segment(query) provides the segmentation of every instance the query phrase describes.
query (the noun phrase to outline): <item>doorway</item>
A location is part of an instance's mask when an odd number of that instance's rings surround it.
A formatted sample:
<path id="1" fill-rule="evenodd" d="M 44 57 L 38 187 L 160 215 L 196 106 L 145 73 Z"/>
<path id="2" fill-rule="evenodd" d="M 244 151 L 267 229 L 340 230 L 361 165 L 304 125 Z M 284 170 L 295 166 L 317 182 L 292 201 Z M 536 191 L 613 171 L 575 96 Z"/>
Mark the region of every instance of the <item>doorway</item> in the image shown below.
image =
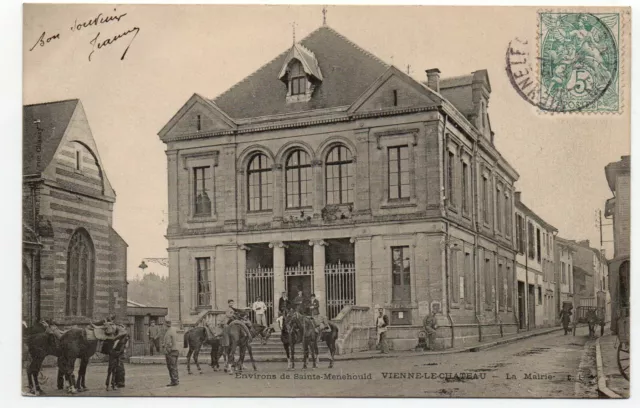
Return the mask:
<path id="1" fill-rule="evenodd" d="M 302 290 L 304 297 L 308 299 L 313 292 L 313 284 L 311 275 L 303 275 L 299 276 L 287 276 L 287 290 L 288 296 L 291 301 L 295 299 L 299 290 Z"/>
<path id="2" fill-rule="evenodd" d="M 536 300 L 535 291 L 535 285 L 529 284 L 528 293 L 528 315 L 529 319 L 528 320 L 528 329 L 535 328 L 535 298 Z"/>
<path id="3" fill-rule="evenodd" d="M 524 282 L 518 281 L 518 311 L 519 327 L 522 331 L 526 329 L 526 317 L 525 312 L 526 314 L 525 293 L 525 287 Z"/>

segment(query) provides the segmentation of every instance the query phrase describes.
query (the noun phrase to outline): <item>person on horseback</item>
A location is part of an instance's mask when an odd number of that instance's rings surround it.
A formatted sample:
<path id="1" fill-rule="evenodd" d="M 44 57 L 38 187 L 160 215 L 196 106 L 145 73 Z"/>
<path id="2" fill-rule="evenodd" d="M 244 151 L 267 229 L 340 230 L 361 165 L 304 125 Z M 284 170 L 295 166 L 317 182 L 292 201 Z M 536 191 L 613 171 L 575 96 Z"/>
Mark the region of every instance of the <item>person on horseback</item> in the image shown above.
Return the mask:
<path id="1" fill-rule="evenodd" d="M 330 331 L 330 327 L 325 316 L 320 316 L 319 306 L 319 302 L 315 294 L 312 294 L 309 308 L 311 313 L 311 317 L 312 317 L 317 327 L 316 330 L 319 335 L 324 331 Z"/>

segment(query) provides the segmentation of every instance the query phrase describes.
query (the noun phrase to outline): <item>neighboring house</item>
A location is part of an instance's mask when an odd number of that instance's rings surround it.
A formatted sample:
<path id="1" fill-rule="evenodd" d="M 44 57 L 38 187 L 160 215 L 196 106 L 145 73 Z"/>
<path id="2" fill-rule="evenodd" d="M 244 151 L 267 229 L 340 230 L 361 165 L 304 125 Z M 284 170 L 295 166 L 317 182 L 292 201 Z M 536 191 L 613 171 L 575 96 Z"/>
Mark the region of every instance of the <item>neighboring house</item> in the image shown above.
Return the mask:
<path id="1" fill-rule="evenodd" d="M 571 302 L 575 309 L 576 306 L 574 297 L 575 289 L 575 282 L 573 260 L 573 253 L 575 252 L 567 240 L 560 237 L 556 237 L 555 256 L 555 263 L 556 285 L 559 296 L 557 300 L 556 309 L 558 313 L 562 308 L 563 302 Z M 586 281 L 584 285 L 586 289 Z"/>
<path id="2" fill-rule="evenodd" d="M 267 303 L 269 323 L 282 291 L 294 298 L 297 290 L 319 297 L 321 313 L 333 318 L 348 306 L 383 306 L 390 319 L 389 337 L 396 348 L 414 348 L 419 325 L 431 305 L 440 309 L 438 342 L 445 347 L 468 340 L 487 339 L 516 331 L 513 185 L 519 176 L 496 148 L 487 110 L 491 87 L 486 69 L 441 81 L 439 69 L 427 69 L 425 81 L 417 80 L 376 57 L 324 25 L 213 100 L 194 94 L 158 134 L 167 147 L 169 225 L 167 230 L 170 284 L 169 317 L 183 325 L 193 324 L 209 309 L 223 309 L 230 298 L 240 306 L 250 305 L 259 296 Z"/>
<path id="3" fill-rule="evenodd" d="M 537 327 L 552 326 L 556 325 L 557 315 L 556 304 L 558 299 L 555 271 L 555 236 L 558 230 L 545 221 L 522 202 L 520 192 L 516 192 L 516 208 L 515 212 L 517 260 L 517 281 L 518 313 L 520 328 L 524 330 L 529 330 Z"/>
<path id="4" fill-rule="evenodd" d="M 126 269 L 127 244 L 112 227 L 112 214 L 116 196 L 110 184 L 103 166 L 81 102 L 75 99 L 63 101 L 23 106 L 23 319 L 30 323 L 43 319 L 53 319 L 60 325 L 82 324 L 114 313 L 121 322 L 126 318 L 126 298 L 127 292 Z"/>
<path id="5" fill-rule="evenodd" d="M 630 156 L 623 156 L 620 161 L 608 164 L 605 168 L 605 172 L 608 184 L 614 196 L 606 202 L 605 211 L 605 217 L 613 219 L 614 251 L 614 257 L 609 262 L 611 299 L 613 300 L 611 314 L 611 330 L 617 334 L 618 318 L 627 318 L 629 310 L 630 282 L 630 191 L 631 184 L 630 175 Z"/>
<path id="6" fill-rule="evenodd" d="M 150 354 L 149 328 L 151 321 L 155 321 L 158 326 L 164 331 L 164 321 L 169 309 L 165 307 L 148 306 L 129 300 L 127 302 L 127 319 L 130 338 L 130 344 L 128 350 L 128 356 L 144 356 Z"/>
<path id="7" fill-rule="evenodd" d="M 590 240 L 574 241 L 569 239 L 564 241 L 573 248 L 574 279 L 578 286 L 574 285 L 576 302 L 586 302 L 591 298 L 591 304 L 600 306 L 605 308 L 608 323 L 611 316 L 610 311 L 611 306 L 610 302 L 609 283 L 608 262 L 603 252 L 590 246 Z"/>

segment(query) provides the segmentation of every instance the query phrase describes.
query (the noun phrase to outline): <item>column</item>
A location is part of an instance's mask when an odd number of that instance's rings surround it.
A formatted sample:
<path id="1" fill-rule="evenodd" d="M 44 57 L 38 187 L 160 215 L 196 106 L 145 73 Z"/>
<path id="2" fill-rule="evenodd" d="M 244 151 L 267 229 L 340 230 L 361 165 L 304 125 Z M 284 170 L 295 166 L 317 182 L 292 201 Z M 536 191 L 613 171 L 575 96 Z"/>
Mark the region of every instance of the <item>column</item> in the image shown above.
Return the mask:
<path id="1" fill-rule="evenodd" d="M 275 162 L 272 168 L 273 178 L 273 218 L 272 225 L 274 228 L 278 228 L 282 226 L 284 211 L 284 180 L 282 168 L 282 165 Z"/>
<path id="2" fill-rule="evenodd" d="M 363 306 L 369 306 L 373 308 L 374 304 L 373 294 L 372 269 L 372 236 L 351 237 L 350 242 L 354 244 L 356 275 L 356 305 Z M 380 304 L 386 303 L 385 301 L 381 301 Z"/>
<path id="3" fill-rule="evenodd" d="M 166 151 L 167 159 L 168 187 L 168 230 L 169 234 L 175 233 L 179 232 L 178 205 L 178 163 L 177 159 L 178 154 L 178 150 Z"/>
<path id="4" fill-rule="evenodd" d="M 359 129 L 355 131 L 356 139 L 356 145 L 357 153 L 354 151 L 354 156 L 356 172 L 355 200 L 354 207 L 355 215 L 359 217 L 367 218 L 371 215 L 370 200 L 370 189 L 369 150 L 369 128 L 365 129 Z"/>
<path id="5" fill-rule="evenodd" d="M 313 290 L 319 302 L 319 311 L 321 316 L 326 316 L 326 298 L 325 275 L 325 250 L 326 242 L 322 240 L 311 240 L 308 245 L 313 246 L 313 261 L 314 275 Z"/>
<path id="6" fill-rule="evenodd" d="M 180 263 L 179 248 L 174 248 L 170 247 L 168 250 L 169 264 L 169 275 L 168 279 L 169 283 L 168 308 L 168 319 L 177 322 L 180 320 L 181 315 L 180 310 L 181 306 L 180 304 L 181 298 L 180 289 L 181 291 L 180 278 Z"/>
<path id="7" fill-rule="evenodd" d="M 246 296 L 246 263 L 247 253 L 250 249 L 245 245 L 239 245 L 237 251 L 237 294 L 238 304 L 246 304 L 247 301 Z"/>
<path id="8" fill-rule="evenodd" d="M 285 291 L 285 278 L 284 274 L 285 264 L 285 251 L 286 245 L 282 242 L 273 242 L 269 244 L 269 248 L 273 248 L 273 259 L 274 281 L 274 300 L 280 298 L 281 293 Z"/>
<path id="9" fill-rule="evenodd" d="M 321 218 L 322 210 L 324 206 L 325 196 L 324 175 L 322 163 L 322 160 L 312 160 L 312 176 L 314 181 L 313 200 L 313 218 L 317 219 Z"/>

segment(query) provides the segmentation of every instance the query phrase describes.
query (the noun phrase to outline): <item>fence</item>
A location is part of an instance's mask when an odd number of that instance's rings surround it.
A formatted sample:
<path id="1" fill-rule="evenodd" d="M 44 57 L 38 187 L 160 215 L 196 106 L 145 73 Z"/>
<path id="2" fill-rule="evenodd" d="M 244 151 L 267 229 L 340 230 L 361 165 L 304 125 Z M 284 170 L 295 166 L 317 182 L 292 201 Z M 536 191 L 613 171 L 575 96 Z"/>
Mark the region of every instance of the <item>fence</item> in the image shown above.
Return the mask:
<path id="1" fill-rule="evenodd" d="M 351 263 L 341 263 L 339 260 L 338 263 L 325 265 L 326 302 L 327 310 L 327 315 L 329 319 L 333 319 L 342 311 L 345 306 L 355 305 L 356 301 L 355 292 L 356 294 L 356 273 L 355 264 Z"/>
<path id="2" fill-rule="evenodd" d="M 267 323 L 270 324 L 273 322 L 274 311 L 274 279 L 273 281 L 274 273 L 272 268 L 265 268 L 259 267 L 257 268 L 248 268 L 245 273 L 246 285 L 246 297 L 248 305 L 250 306 L 256 301 L 259 296 L 265 304 L 267 309 L 266 311 Z M 255 317 L 253 313 L 251 313 L 253 322 L 255 323 Z"/>

